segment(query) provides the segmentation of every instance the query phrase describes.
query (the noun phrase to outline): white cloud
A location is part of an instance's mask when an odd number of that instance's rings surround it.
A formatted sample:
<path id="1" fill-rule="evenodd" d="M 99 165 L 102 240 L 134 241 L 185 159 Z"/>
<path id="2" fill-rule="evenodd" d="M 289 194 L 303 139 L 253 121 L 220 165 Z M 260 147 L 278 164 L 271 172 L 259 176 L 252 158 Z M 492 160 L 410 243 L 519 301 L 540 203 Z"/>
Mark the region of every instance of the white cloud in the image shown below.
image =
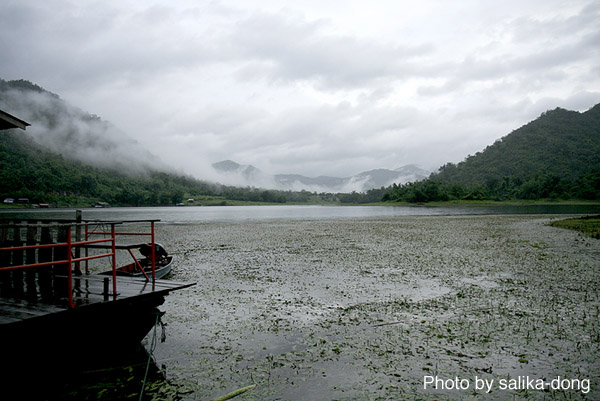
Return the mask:
<path id="1" fill-rule="evenodd" d="M 5 0 L 0 18 L 0 49 L 3 55 L 1 79 L 27 79 L 59 94 L 69 102 L 111 122 L 171 165 L 202 177 L 210 163 L 224 159 L 255 165 L 268 173 L 291 173 L 348 176 L 367 169 L 392 168 L 413 163 L 432 169 L 448 161 L 457 162 L 536 117 L 547 108 L 563 107 L 583 111 L 600 101 L 600 7 L 596 1 L 482 1 L 444 2 L 436 0 L 363 2 L 359 1 L 312 1 L 255 0 L 246 2 L 220 1 L 132 1 L 76 2 L 65 0 Z"/>

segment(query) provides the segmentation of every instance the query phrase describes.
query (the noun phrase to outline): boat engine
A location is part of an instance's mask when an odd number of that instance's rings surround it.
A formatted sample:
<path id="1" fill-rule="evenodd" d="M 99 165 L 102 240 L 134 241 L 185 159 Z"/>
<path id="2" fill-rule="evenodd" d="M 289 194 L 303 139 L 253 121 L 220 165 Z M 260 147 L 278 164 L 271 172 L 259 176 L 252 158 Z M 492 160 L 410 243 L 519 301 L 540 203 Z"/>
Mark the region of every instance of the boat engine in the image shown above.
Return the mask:
<path id="1" fill-rule="evenodd" d="M 168 254 L 164 247 L 160 244 L 159 243 L 155 243 L 155 252 L 156 260 L 159 260 L 168 256 Z M 139 250 L 142 255 L 147 258 L 151 258 L 152 254 L 152 244 L 144 244 L 140 246 Z"/>

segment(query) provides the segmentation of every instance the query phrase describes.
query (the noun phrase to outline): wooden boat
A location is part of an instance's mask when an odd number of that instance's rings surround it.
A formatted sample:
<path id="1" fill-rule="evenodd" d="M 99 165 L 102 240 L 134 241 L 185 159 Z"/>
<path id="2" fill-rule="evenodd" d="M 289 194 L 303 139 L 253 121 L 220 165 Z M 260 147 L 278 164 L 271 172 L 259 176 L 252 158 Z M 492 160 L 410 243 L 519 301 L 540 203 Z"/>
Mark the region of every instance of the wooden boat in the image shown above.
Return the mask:
<path id="1" fill-rule="evenodd" d="M 134 262 L 117 268 L 116 275 L 123 276 L 152 279 L 152 259 L 151 244 L 141 244 L 136 246 L 144 257 L 143 259 L 138 260 L 132 255 Z M 172 255 L 168 255 L 165 249 L 159 244 L 155 244 L 155 255 L 156 259 L 155 268 L 155 278 L 158 279 L 163 278 L 171 272 L 174 257 Z M 112 270 L 111 270 L 100 273 L 102 275 L 112 275 Z"/>
<path id="2" fill-rule="evenodd" d="M 120 276 L 138 277 L 141 278 L 147 276 L 150 278 L 152 277 L 152 267 L 150 259 L 142 259 L 142 260 L 120 267 L 116 269 L 116 274 Z M 173 256 L 168 256 L 157 260 L 155 268 L 155 279 L 161 279 L 171 272 L 172 268 Z M 106 271 L 99 274 L 106 275 L 112 275 L 112 271 Z M 140 264 L 143 269 L 140 269 Z"/>

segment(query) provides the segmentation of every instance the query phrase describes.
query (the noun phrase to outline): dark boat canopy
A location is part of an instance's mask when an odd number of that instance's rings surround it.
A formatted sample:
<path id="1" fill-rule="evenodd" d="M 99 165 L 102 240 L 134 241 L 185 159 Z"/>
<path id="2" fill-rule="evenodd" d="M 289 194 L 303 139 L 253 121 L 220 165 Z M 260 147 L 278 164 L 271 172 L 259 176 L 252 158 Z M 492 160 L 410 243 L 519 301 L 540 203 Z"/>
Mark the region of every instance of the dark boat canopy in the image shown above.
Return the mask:
<path id="1" fill-rule="evenodd" d="M 32 125 L 10 114 L 0 110 L 0 130 L 3 130 L 15 128 L 19 128 L 25 130 L 27 126 Z"/>

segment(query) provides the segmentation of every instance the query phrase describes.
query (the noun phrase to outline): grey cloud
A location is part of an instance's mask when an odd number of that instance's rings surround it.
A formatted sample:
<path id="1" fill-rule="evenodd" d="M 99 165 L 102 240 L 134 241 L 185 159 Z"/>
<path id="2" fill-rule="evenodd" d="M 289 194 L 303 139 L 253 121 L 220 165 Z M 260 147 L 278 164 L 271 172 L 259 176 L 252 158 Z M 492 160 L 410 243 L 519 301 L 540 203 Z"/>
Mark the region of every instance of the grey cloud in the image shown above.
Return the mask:
<path id="1" fill-rule="evenodd" d="M 465 27 L 439 26 L 444 38 L 431 34 L 433 26 L 414 27 L 410 35 L 365 37 L 359 28 L 335 31 L 336 16 L 321 18 L 317 14 L 268 13 L 253 3 L 229 7 L 227 2 L 191 2 L 192 8 L 181 9 L 181 2 L 163 2 L 161 7 L 122 2 L 68 3 L 58 0 L 5 0 L 0 18 L 0 51 L 5 55 L 2 67 L 5 79 L 25 78 L 67 97 L 76 97 L 91 112 L 130 128 L 131 133 L 185 168 L 229 158 L 273 172 L 349 175 L 358 171 L 416 163 L 431 168 L 450 160 L 457 161 L 540 114 L 539 108 L 562 106 L 585 107 L 588 102 L 597 102 L 599 68 L 599 3 L 591 2 L 576 15 L 534 19 L 536 5 L 527 6 L 528 18 L 513 18 L 522 12 L 512 4 L 496 4 L 494 10 L 501 11 L 501 17 L 493 16 L 474 2 L 467 7 L 470 15 L 480 13 L 487 27 L 468 19 L 460 22 Z M 559 3 L 544 5 L 543 10 L 559 9 Z M 450 35 L 459 31 L 473 33 L 472 37 Z M 450 24 L 441 13 L 432 20 Z M 290 8 L 303 9 L 300 1 Z"/>
<path id="2" fill-rule="evenodd" d="M 548 20 L 540 20 L 529 18 L 521 18 L 505 26 L 507 36 L 512 38 L 510 51 L 505 50 L 499 43 L 492 43 L 487 46 L 486 51 L 498 49 L 490 56 L 478 52 L 484 48 L 472 49 L 462 61 L 448 64 L 431 75 L 438 74 L 446 80 L 444 84 L 435 86 L 421 86 L 418 90 L 419 94 L 425 96 L 437 96 L 460 90 L 469 84 L 484 81 L 509 79 L 518 81 L 523 88 L 545 79 L 547 83 L 563 79 L 573 79 L 572 75 L 565 74 L 564 70 L 576 64 L 588 65 L 593 70 L 599 63 L 600 25 L 596 24 L 600 17 L 600 8 L 592 2 L 573 17 L 559 17 Z M 586 78 L 581 77 L 581 83 Z"/>
<path id="3" fill-rule="evenodd" d="M 255 74 L 273 80 L 315 80 L 320 86 L 336 88 L 360 86 L 377 79 L 389 77 L 397 79 L 414 75 L 417 69 L 412 59 L 432 51 L 431 46 L 426 45 L 406 47 L 390 46 L 359 39 L 353 37 L 327 34 L 322 31 L 323 22 L 312 22 L 284 19 L 275 15 L 256 15 L 237 24 L 230 41 L 237 46 L 240 53 L 252 63 L 242 72 L 242 76 L 248 77 Z"/>
<path id="4" fill-rule="evenodd" d="M 323 106 L 311 108 L 292 109 L 280 114 L 263 119 L 259 119 L 233 134 L 231 138 L 244 138 L 243 143 L 238 142 L 225 145 L 231 150 L 231 154 L 237 154 L 241 162 L 257 165 L 266 170 L 260 163 L 266 159 L 275 164 L 284 163 L 290 168 L 297 163 L 299 168 L 314 175 L 319 175 L 318 166 L 330 165 L 329 172 L 336 168 L 335 164 L 346 165 L 347 169 L 356 166 L 354 173 L 370 168 L 374 164 L 378 166 L 385 160 L 396 166 L 407 164 L 415 160 L 390 160 L 396 148 L 406 147 L 409 141 L 419 135 L 408 128 L 421 118 L 420 113 L 411 108 L 400 108 L 385 106 L 360 109 L 354 106 L 341 104 L 337 106 Z"/>
<path id="5" fill-rule="evenodd" d="M 187 14 L 164 7 L 151 7 L 138 13 L 127 13 L 106 3 L 84 4 L 66 4 L 62 2 L 26 2 L 11 2 L 4 8 L 0 22 L 0 37 L 6 38 L 0 44 L 0 49 L 5 56 L 13 60 L 5 74 L 15 78 L 45 77 L 45 82 L 55 82 L 57 86 L 71 86 L 88 87 L 101 85 L 119 80 L 132 82 L 150 79 L 152 75 L 218 60 L 219 52 L 211 42 L 181 26 L 187 24 L 195 25 L 196 21 L 183 21 Z M 16 14 L 21 16 L 18 24 L 10 23 Z"/>
<path id="6" fill-rule="evenodd" d="M 531 16 L 518 18 L 507 24 L 507 29 L 510 31 L 513 43 L 517 44 L 537 41 L 541 37 L 549 39 L 547 44 L 551 44 L 555 41 L 561 41 L 568 37 L 570 39 L 578 33 L 590 30 L 594 31 L 598 31 L 598 18 L 600 18 L 600 5 L 596 2 L 591 2 L 581 8 L 580 12 L 572 16 L 566 16 L 562 14 L 554 18 L 543 19 Z"/>

